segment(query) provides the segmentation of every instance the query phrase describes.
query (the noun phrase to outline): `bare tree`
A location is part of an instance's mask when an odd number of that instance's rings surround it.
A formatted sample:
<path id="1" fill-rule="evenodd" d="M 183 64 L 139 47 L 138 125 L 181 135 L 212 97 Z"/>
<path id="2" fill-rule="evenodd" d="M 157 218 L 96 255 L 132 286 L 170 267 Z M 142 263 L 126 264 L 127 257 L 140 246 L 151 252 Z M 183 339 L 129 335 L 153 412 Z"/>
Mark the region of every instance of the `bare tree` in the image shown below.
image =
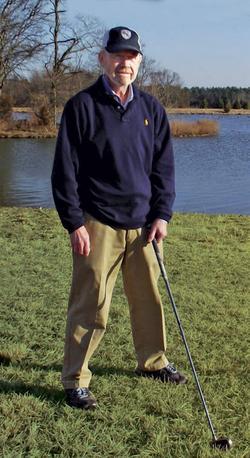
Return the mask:
<path id="1" fill-rule="evenodd" d="M 173 95 L 176 97 L 176 89 L 181 89 L 182 83 L 179 74 L 170 70 L 166 69 L 161 69 L 153 72 L 150 76 L 150 85 L 151 93 L 161 100 L 161 103 L 165 106 L 171 106 L 174 104 Z"/>
<path id="2" fill-rule="evenodd" d="M 179 75 L 179 74 L 170 70 L 165 68 L 161 68 L 155 60 L 148 57 L 144 54 L 137 78 L 137 83 L 139 87 L 145 90 L 154 96 L 159 99 L 164 106 L 178 106 L 178 104 L 182 95 L 182 86 L 183 84 Z"/>
<path id="3" fill-rule="evenodd" d="M 0 96 L 3 87 L 8 77 L 18 74 L 28 61 L 43 48 L 42 42 L 43 28 L 44 24 L 42 20 L 44 18 L 43 11 L 45 0 L 0 0 Z"/>
<path id="4" fill-rule="evenodd" d="M 156 62 L 155 60 L 148 57 L 144 54 L 142 60 L 137 77 L 137 81 L 136 79 L 137 85 L 141 88 L 142 88 L 151 83 L 151 78 L 155 71 Z"/>
<path id="5" fill-rule="evenodd" d="M 72 26 L 68 24 L 64 18 L 64 14 L 66 11 L 62 8 L 63 4 L 63 0 L 49 0 L 50 6 L 50 10 L 47 14 L 51 17 L 49 27 L 49 33 L 50 41 L 46 45 L 52 48 L 45 66 L 51 82 L 53 115 L 54 125 L 56 126 L 57 119 L 58 93 L 59 88 L 63 86 L 63 82 L 74 73 L 80 72 L 82 64 L 84 51 L 88 51 L 98 46 L 98 29 L 100 26 L 98 19 L 87 17 L 81 17 L 78 21 L 79 26 Z"/>

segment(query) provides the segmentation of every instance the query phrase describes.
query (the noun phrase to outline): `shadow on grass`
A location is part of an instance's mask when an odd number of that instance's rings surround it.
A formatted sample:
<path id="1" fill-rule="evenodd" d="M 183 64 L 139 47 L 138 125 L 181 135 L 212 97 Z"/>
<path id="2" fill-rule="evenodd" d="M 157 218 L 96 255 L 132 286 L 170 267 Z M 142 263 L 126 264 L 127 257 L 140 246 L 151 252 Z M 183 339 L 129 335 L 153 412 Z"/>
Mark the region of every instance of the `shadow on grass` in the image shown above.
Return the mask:
<path id="1" fill-rule="evenodd" d="M 28 361 L 24 359 L 17 360 L 17 359 L 9 357 L 9 356 L 0 355 L 0 365 L 4 366 L 8 366 L 12 365 L 13 366 L 17 366 L 26 369 L 33 369 L 38 370 L 53 371 L 60 372 L 62 369 L 62 364 L 55 363 L 47 364 L 38 364 Z"/>
<path id="2" fill-rule="evenodd" d="M 123 368 L 113 367 L 108 367 L 95 365 L 90 367 L 91 372 L 95 375 L 102 377 L 103 376 L 105 377 L 110 375 L 125 376 L 132 378 L 136 377 L 135 376 L 135 374 L 133 370 L 128 370 Z"/>
<path id="3" fill-rule="evenodd" d="M 36 397 L 42 400 L 47 400 L 52 403 L 57 405 L 59 401 L 60 402 L 64 401 L 65 396 L 63 390 L 64 389 L 60 390 L 52 388 L 47 388 L 43 386 L 33 385 L 26 384 L 20 381 L 16 380 L 17 381 L 8 382 L 4 380 L 0 380 L 0 392 L 7 394 L 13 393 L 27 395 L 31 395 Z"/>
<path id="4" fill-rule="evenodd" d="M 62 364 L 55 363 L 47 364 L 38 364 L 24 360 L 19 361 L 13 360 L 9 357 L 0 357 L 0 365 L 7 366 L 11 365 L 20 367 L 24 369 L 29 369 L 45 371 L 50 371 L 61 372 L 62 368 Z M 102 366 L 94 365 L 89 367 L 92 373 L 99 376 L 118 375 L 126 376 L 130 377 L 134 377 L 134 371 L 116 367 L 108 367 Z"/>
<path id="5" fill-rule="evenodd" d="M 18 380 L 14 380 L 10 382 L 2 379 L 0 379 L 0 393 L 8 394 L 13 393 L 25 395 L 31 395 L 36 397 L 42 400 L 46 400 L 54 404 L 57 404 L 63 402 L 65 398 L 63 386 L 61 390 L 42 386 L 36 385 L 27 384 L 23 382 Z M 111 375 L 122 376 L 127 376 L 131 378 L 136 377 L 133 371 L 126 370 L 122 368 L 106 367 L 96 366 L 91 368 L 92 373 L 100 377 L 107 377 Z M 56 367 L 36 365 L 33 364 L 28 367 L 35 369 L 61 370 L 61 366 Z M 27 365 L 24 366 L 27 368 Z"/>
<path id="6" fill-rule="evenodd" d="M 11 363 L 12 362 L 10 357 L 9 356 L 1 355 L 0 356 L 0 364 L 5 366 L 9 366 Z"/>

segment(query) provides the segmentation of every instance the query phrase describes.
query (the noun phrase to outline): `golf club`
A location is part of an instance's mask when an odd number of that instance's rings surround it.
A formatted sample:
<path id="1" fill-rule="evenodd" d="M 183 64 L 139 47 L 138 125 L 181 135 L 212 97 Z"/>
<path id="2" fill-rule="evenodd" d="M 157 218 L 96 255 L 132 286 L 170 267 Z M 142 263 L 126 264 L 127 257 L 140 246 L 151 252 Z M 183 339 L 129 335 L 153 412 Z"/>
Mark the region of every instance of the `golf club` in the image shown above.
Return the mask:
<path id="1" fill-rule="evenodd" d="M 197 386 L 201 401 L 205 411 L 209 426 L 212 436 L 211 446 L 218 449 L 227 450 L 232 447 L 232 439 L 225 437 L 217 437 L 209 414 L 207 406 L 194 365 L 184 332 L 179 316 L 175 302 L 171 291 L 170 286 L 166 272 L 160 253 L 157 243 L 156 238 L 152 242 L 155 253 L 160 269 L 162 276 L 164 280 L 169 297 L 173 310 L 175 316 L 178 324 L 181 335 L 188 357 L 189 361 L 195 381 Z"/>

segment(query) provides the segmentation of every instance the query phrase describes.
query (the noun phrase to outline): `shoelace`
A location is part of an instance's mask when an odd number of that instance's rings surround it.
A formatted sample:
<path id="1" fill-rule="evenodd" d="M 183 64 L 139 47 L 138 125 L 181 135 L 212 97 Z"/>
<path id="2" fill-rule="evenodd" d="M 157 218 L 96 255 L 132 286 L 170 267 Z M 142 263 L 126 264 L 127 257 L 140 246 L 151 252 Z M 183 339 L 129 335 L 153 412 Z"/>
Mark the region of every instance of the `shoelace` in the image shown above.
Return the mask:
<path id="1" fill-rule="evenodd" d="M 169 363 L 166 367 L 167 370 L 173 374 L 177 373 L 177 370 L 173 364 L 174 363 Z"/>
<path id="2" fill-rule="evenodd" d="M 88 396 L 89 394 L 89 389 L 87 388 L 78 388 L 77 391 L 77 395 L 82 398 L 84 398 Z"/>

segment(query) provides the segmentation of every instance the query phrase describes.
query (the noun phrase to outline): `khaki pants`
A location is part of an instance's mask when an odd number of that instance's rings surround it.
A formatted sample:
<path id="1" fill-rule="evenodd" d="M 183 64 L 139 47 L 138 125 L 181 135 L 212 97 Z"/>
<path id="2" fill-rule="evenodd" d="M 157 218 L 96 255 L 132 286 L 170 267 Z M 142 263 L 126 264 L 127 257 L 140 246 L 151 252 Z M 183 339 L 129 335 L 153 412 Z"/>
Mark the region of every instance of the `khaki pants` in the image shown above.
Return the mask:
<path id="1" fill-rule="evenodd" d="M 157 286 L 157 282 L 159 275 L 159 269 L 152 245 L 146 243 L 145 229 L 115 229 L 101 223 L 89 216 L 85 224 L 90 236 L 91 250 L 88 257 L 73 253 L 73 272 L 68 311 L 66 331 L 64 362 L 62 374 L 62 382 L 65 388 L 88 387 L 91 379 L 91 372 L 88 367 L 89 360 L 103 337 L 106 327 L 113 288 L 120 268 L 122 269 L 124 288 L 129 305 L 133 339 L 139 370 L 157 370 L 163 368 L 168 362 L 165 356 L 165 329 L 162 305 Z"/>

